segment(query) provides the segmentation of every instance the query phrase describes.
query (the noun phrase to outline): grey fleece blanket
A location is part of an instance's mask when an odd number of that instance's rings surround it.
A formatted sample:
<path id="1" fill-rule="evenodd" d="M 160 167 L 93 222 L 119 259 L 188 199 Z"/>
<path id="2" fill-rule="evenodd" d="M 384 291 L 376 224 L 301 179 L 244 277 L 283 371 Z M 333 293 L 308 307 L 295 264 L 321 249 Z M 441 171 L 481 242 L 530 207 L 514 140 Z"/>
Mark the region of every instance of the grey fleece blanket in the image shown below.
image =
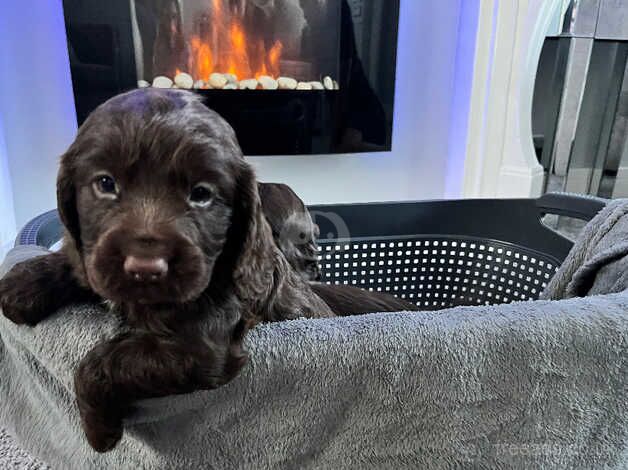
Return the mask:
<path id="1" fill-rule="evenodd" d="M 628 288 L 628 199 L 619 199 L 610 202 L 583 230 L 570 253 L 557 274 L 551 281 L 541 297 L 547 299 L 559 299 L 592 295 L 622 292 Z"/>
<path id="2" fill-rule="evenodd" d="M 127 422 L 125 436 L 115 451 L 102 455 L 92 452 L 84 441 L 73 401 L 72 374 L 77 362 L 97 341 L 116 333 L 116 320 L 97 306 L 78 306 L 61 311 L 36 328 L 18 327 L 0 317 L 0 421 L 26 451 L 57 469 L 113 468 L 118 469 L 250 469 L 273 468 L 285 469 L 518 468 L 628 468 L 628 291 L 613 294 L 556 301 L 540 301 L 490 307 L 464 307 L 429 313 L 374 314 L 359 317 L 316 320 L 302 320 L 258 326 L 246 339 L 251 358 L 241 375 L 222 389 L 141 402 Z M 547 296 L 557 299 L 568 277 L 559 274 Z M 565 269 L 577 270 L 590 258 L 574 254 Z"/>

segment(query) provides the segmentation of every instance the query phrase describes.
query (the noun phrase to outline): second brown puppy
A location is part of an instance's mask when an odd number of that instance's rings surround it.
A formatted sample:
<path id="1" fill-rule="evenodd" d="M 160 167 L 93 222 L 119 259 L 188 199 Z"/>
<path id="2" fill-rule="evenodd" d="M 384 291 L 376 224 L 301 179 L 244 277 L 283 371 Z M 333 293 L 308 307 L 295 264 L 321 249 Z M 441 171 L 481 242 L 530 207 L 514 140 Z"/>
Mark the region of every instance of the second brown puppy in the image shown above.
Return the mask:
<path id="1" fill-rule="evenodd" d="M 418 307 L 414 304 L 385 293 L 374 292 L 351 286 L 321 283 L 321 271 L 318 259 L 319 248 L 317 242 L 319 231 L 304 203 L 290 187 L 284 184 L 270 183 L 258 183 L 264 214 L 270 225 L 276 243 L 296 272 L 309 282 L 310 287 L 329 307 L 335 315 L 343 316 L 383 312 L 417 311 Z"/>

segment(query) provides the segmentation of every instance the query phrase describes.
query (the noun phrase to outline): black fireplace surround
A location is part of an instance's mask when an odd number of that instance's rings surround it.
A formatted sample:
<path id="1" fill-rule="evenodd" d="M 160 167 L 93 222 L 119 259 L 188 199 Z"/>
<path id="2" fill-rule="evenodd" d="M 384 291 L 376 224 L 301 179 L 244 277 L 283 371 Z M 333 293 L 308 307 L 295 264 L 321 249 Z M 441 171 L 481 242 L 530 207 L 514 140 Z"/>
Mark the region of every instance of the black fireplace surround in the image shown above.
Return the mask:
<path id="1" fill-rule="evenodd" d="M 291 155 L 391 151 L 399 7 L 398 0 L 63 0 L 65 20 L 77 117 L 80 125 L 94 108 L 116 94 L 141 86 L 192 88 L 204 98 L 207 105 L 222 115 L 234 127 L 245 155 Z"/>

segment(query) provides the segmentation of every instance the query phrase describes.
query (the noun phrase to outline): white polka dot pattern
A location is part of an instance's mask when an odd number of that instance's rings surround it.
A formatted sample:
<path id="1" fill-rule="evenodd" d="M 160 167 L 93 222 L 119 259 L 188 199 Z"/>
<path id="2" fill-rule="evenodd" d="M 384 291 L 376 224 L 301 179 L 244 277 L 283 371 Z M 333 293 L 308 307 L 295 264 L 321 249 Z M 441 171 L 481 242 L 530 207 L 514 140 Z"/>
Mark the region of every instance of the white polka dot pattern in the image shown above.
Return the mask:
<path id="1" fill-rule="evenodd" d="M 514 245 L 500 242 L 460 237 L 432 237 L 419 236 L 389 240 L 357 239 L 349 240 L 320 240 L 320 259 L 322 270 L 322 281 L 332 284 L 348 284 L 374 291 L 388 293 L 415 303 L 424 309 L 440 309 L 458 305 L 485 305 L 537 299 L 557 269 L 559 262 L 551 257 Z"/>

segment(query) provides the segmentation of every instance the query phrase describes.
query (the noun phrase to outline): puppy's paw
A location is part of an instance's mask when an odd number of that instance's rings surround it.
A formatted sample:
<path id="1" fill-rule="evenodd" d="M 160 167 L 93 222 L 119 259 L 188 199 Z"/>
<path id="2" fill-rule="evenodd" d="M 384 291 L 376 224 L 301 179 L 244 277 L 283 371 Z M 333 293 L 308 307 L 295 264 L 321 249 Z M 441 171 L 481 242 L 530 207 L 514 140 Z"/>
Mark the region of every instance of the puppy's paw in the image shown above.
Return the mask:
<path id="1" fill-rule="evenodd" d="M 82 416 L 82 426 L 87 440 L 90 446 L 96 451 L 102 453 L 112 450 L 122 438 L 123 430 L 122 422 L 119 420 L 112 420 L 104 414 L 100 415 L 89 413 Z"/>
<path id="2" fill-rule="evenodd" d="M 0 281 L 0 305 L 5 317 L 18 324 L 25 324 L 34 325 L 63 305 L 66 299 L 79 291 L 66 258 L 62 253 L 51 253 L 26 260 L 15 265 Z"/>
<path id="3" fill-rule="evenodd" d="M 42 292 L 37 290 L 30 277 L 25 272 L 15 273 L 12 271 L 0 280 L 0 308 L 4 316 L 16 324 L 22 324 L 35 325 L 46 315 L 45 304 L 42 300 Z"/>
<path id="4" fill-rule="evenodd" d="M 101 349 L 108 344 L 103 342 L 87 354 L 82 360 L 74 374 L 74 382 L 76 397 L 76 401 L 81 419 L 81 424 L 87 440 L 91 447 L 98 452 L 106 452 L 112 450 L 121 439 L 123 432 L 122 418 L 124 409 L 120 406 L 121 400 L 113 398 L 111 385 L 105 373 L 106 367 L 102 364 L 103 355 Z"/>

